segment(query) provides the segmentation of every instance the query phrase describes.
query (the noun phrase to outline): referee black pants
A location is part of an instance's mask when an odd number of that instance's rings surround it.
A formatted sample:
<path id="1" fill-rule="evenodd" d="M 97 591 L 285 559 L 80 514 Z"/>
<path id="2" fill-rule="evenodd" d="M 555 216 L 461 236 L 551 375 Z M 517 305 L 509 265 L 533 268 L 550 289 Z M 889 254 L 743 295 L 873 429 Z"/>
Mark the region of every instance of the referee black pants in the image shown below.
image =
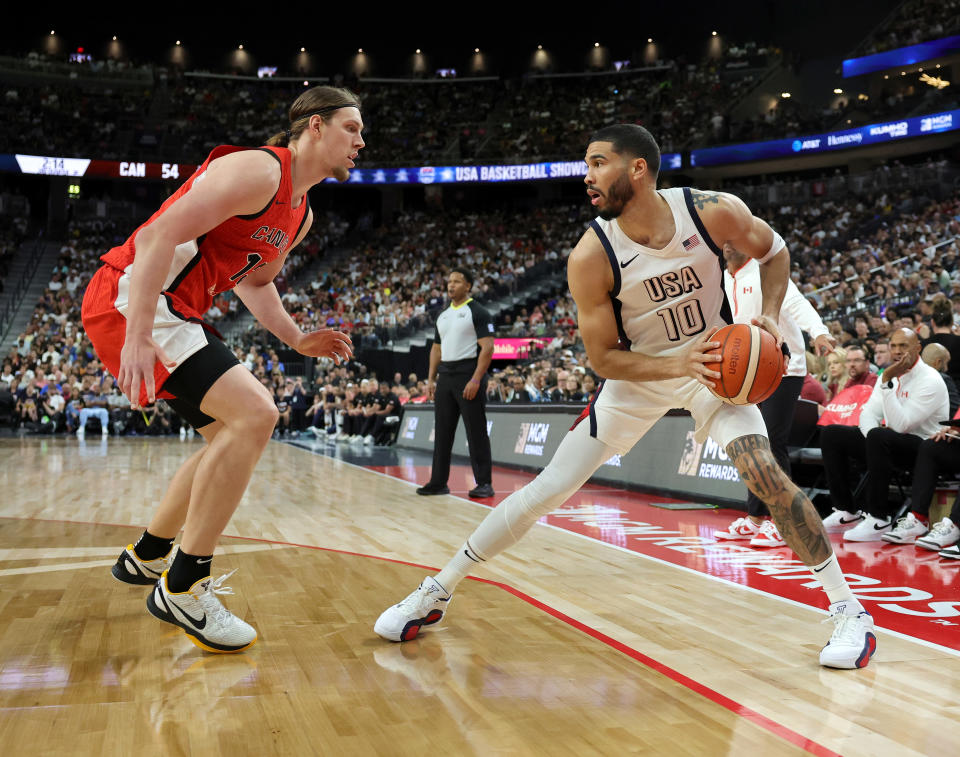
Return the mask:
<path id="1" fill-rule="evenodd" d="M 492 459 L 485 412 L 487 380 L 484 376 L 473 401 L 464 399 L 463 392 L 473 373 L 452 374 L 439 372 L 435 389 L 435 443 L 431 478 L 428 485 L 438 487 L 446 486 L 449 475 L 452 449 L 459 418 L 463 418 L 476 485 L 492 484 Z"/>
<path id="2" fill-rule="evenodd" d="M 791 470 L 787 446 L 792 427 L 796 404 L 801 392 L 804 379 L 798 376 L 784 376 L 775 393 L 758 405 L 767 429 L 771 451 L 781 468 L 790 476 Z M 749 515 L 759 517 L 769 514 L 766 504 L 750 490 L 747 500 L 747 510 Z"/>

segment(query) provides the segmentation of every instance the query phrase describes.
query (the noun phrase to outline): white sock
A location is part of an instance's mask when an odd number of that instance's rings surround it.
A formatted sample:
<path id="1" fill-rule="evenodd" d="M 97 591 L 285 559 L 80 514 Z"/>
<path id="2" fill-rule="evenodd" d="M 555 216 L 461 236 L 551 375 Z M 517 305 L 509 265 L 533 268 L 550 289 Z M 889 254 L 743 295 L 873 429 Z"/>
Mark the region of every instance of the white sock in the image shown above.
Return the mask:
<path id="1" fill-rule="evenodd" d="M 471 547 L 468 539 L 461 547 L 455 555 L 434 579 L 451 595 L 458 583 L 464 578 L 478 565 L 487 560 L 481 556 Z"/>
<path id="2" fill-rule="evenodd" d="M 457 584 L 479 565 L 516 543 L 540 518 L 559 507 L 592 476 L 599 466 L 614 454 L 616 450 L 589 436 L 589 424 L 581 423 L 566 435 L 548 466 L 531 482 L 508 497 L 491 511 L 435 579 L 447 592 L 452 593 Z"/>
<path id="3" fill-rule="evenodd" d="M 850 608 L 858 611 L 863 609 L 859 601 L 854 596 L 847 583 L 833 552 L 829 558 L 818 565 L 810 566 L 814 575 L 820 582 L 829 599 L 831 605 L 838 602 L 850 602 Z"/>

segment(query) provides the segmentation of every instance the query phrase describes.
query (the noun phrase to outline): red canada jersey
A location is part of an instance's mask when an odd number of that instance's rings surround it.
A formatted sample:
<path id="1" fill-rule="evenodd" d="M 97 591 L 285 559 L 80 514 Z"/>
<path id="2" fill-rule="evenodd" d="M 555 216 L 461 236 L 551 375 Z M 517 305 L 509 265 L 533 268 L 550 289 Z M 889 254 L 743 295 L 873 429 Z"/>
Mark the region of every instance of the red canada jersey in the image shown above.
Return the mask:
<path id="1" fill-rule="evenodd" d="M 100 258 L 104 263 L 120 271 L 128 272 L 136 255 L 135 240 L 137 233 L 157 219 L 190 190 L 195 183 L 202 180 L 212 160 L 244 149 L 260 149 L 272 155 L 281 164 L 281 179 L 276 193 L 267 206 L 258 213 L 231 217 L 200 237 L 177 246 L 170 268 L 165 278 L 162 291 L 173 311 L 183 318 L 200 321 L 217 294 L 234 288 L 246 275 L 274 260 L 292 244 L 302 229 L 309 211 L 309 201 L 305 194 L 297 208 L 293 208 L 290 149 L 280 147 L 248 148 L 225 145 L 215 148 L 193 174 L 160 208 L 121 245 L 113 248 Z"/>

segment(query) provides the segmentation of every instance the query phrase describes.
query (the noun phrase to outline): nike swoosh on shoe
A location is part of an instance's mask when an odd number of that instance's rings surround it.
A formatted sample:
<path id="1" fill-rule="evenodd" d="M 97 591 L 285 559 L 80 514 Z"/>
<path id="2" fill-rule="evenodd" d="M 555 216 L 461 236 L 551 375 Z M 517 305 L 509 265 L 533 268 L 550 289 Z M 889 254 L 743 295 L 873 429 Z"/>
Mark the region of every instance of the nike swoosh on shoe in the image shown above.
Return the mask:
<path id="1" fill-rule="evenodd" d="M 169 605 L 175 608 L 192 623 L 193 623 L 196 628 L 201 629 L 205 628 L 206 618 L 206 614 L 202 615 L 199 620 L 191 616 L 181 607 L 168 598 Z"/>

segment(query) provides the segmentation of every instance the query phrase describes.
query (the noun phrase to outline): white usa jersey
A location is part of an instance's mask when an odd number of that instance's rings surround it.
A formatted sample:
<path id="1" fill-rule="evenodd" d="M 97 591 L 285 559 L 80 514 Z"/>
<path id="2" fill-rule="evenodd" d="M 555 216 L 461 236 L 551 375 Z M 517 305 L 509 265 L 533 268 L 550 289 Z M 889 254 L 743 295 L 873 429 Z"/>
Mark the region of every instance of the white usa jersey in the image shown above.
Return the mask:
<path id="1" fill-rule="evenodd" d="M 606 221 L 598 218 L 590 223 L 605 249 L 614 275 L 614 286 L 610 293 L 621 341 L 632 351 L 650 355 L 670 355 L 678 352 L 705 332 L 710 333 L 732 321 L 723 286 L 723 259 L 721 251 L 709 236 L 697 212 L 689 188 L 671 188 L 657 191 L 671 209 L 675 227 L 673 238 L 661 249 L 648 248 L 633 241 L 622 231 L 616 219 Z"/>

